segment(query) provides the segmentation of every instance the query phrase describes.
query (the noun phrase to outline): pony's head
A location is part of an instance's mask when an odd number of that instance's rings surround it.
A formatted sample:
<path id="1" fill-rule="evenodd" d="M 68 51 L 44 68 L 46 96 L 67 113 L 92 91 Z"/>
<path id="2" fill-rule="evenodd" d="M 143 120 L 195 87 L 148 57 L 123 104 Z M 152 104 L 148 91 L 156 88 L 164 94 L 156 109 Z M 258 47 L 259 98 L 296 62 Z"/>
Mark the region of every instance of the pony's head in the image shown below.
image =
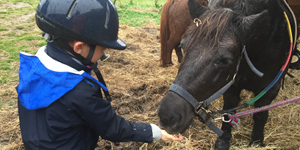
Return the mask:
<path id="1" fill-rule="evenodd" d="M 244 16 L 239 13 L 236 13 L 229 8 L 210 9 L 205 7 L 193 0 L 189 0 L 188 5 L 189 11 L 192 18 L 195 18 L 193 23 L 185 34 L 182 40 L 181 45 L 184 50 L 184 59 L 180 66 L 177 76 L 174 83 L 184 89 L 194 97 L 198 101 L 204 101 L 229 82 L 231 81 L 236 72 L 239 58 L 240 58 L 243 46 L 256 24 L 260 23 L 266 16 L 269 12 L 265 11 L 251 16 Z M 177 133 L 184 132 L 192 122 L 195 115 L 195 110 L 187 101 L 177 94 L 171 91 L 170 90 L 159 103 L 158 112 L 160 126 L 170 133 Z"/>

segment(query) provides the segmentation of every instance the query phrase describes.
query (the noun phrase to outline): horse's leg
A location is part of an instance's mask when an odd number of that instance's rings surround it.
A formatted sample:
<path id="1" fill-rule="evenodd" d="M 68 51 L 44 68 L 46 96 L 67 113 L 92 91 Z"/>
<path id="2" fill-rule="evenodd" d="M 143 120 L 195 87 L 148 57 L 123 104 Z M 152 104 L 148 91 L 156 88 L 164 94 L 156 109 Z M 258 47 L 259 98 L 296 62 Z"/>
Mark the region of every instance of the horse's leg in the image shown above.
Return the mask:
<path id="1" fill-rule="evenodd" d="M 163 60 L 162 61 L 164 65 L 162 66 L 168 66 L 173 65 L 172 60 L 172 52 L 174 48 L 173 46 L 172 48 L 172 43 L 169 41 L 172 39 L 169 39 L 167 43 L 167 46 L 165 55 L 165 59 Z"/>
<path id="2" fill-rule="evenodd" d="M 181 47 L 179 45 L 175 47 L 176 54 L 178 58 L 178 62 L 181 63 L 183 58 L 182 51 L 181 52 Z"/>
<path id="3" fill-rule="evenodd" d="M 264 128 L 268 118 L 268 111 L 262 111 L 264 112 L 260 112 L 253 115 L 254 124 L 253 129 L 251 136 L 251 141 L 249 144 L 249 146 L 254 145 L 264 146 L 263 142 L 264 138 Z M 274 85 L 261 99 L 254 103 L 255 108 L 261 107 L 264 106 L 271 104 L 272 100 L 275 99 L 278 94 L 279 90 L 281 85 L 280 82 L 276 82 L 278 83 Z M 256 95 L 260 93 L 257 92 L 257 93 L 255 92 Z"/>
<path id="4" fill-rule="evenodd" d="M 174 48 L 175 48 L 177 56 L 179 57 L 177 51 L 180 51 L 181 55 L 182 58 L 181 47 L 179 50 L 178 47 L 180 43 L 180 39 L 179 41 L 175 36 L 172 35 L 175 35 L 171 33 L 170 39 L 168 40 L 167 45 L 165 59 L 161 61 L 163 61 L 163 64 L 166 64 L 166 66 L 173 65 L 172 60 L 172 53 Z"/>
<path id="5" fill-rule="evenodd" d="M 167 41 L 160 43 L 162 44 L 161 48 L 162 46 L 161 52 L 162 50 L 161 54 L 161 58 L 162 66 L 165 67 L 172 65 L 173 65 L 172 60 L 172 52 L 175 46 L 174 47 L 174 42 L 172 37 L 171 35 L 169 39 L 167 39 Z"/>
<path id="6" fill-rule="evenodd" d="M 241 89 L 237 88 L 232 86 L 232 87 L 227 90 L 223 95 L 224 103 L 223 110 L 227 110 L 232 108 L 237 107 L 240 101 L 240 96 Z M 224 132 L 222 136 L 218 138 L 215 144 L 215 149 L 218 150 L 228 150 L 230 146 L 230 142 L 229 142 L 231 138 L 232 134 L 231 133 L 231 128 L 232 126 L 228 123 L 223 122 L 222 124 L 222 128 L 221 128 L 223 132 Z"/>
<path id="7" fill-rule="evenodd" d="M 176 53 L 176 54 L 178 58 L 178 62 L 181 62 L 183 58 L 183 57 L 180 45 L 181 37 L 183 35 L 179 35 L 179 34 L 175 32 L 176 30 L 170 27 L 170 29 L 172 32 L 170 34 L 170 38 L 167 43 L 167 54 L 166 58 L 169 58 L 165 60 L 169 61 L 168 65 L 169 64 L 173 64 L 172 61 L 171 56 L 172 58 L 172 52 L 174 48 Z"/>

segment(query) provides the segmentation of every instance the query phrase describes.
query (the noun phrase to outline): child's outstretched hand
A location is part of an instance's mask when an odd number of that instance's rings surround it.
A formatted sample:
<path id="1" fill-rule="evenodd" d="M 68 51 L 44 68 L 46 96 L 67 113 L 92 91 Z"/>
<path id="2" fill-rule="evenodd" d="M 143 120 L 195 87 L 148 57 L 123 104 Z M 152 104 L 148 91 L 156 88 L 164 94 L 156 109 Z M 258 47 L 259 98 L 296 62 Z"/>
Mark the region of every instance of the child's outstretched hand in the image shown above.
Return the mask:
<path id="1" fill-rule="evenodd" d="M 175 137 L 172 135 L 168 134 L 165 130 L 161 130 L 161 140 L 164 141 L 181 141 L 183 138 L 183 136 L 179 135 L 176 137 Z"/>

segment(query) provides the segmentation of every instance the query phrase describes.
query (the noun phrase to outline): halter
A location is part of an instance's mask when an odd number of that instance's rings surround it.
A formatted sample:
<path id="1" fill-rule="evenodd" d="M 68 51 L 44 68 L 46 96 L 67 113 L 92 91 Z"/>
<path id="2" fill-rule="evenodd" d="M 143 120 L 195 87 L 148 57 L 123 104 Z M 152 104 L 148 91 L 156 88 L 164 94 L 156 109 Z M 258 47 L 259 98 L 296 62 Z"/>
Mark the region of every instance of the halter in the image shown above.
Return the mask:
<path id="1" fill-rule="evenodd" d="M 222 136 L 223 132 L 223 131 L 216 127 L 210 120 L 211 115 L 208 114 L 212 112 L 205 109 L 211 103 L 223 94 L 234 82 L 240 66 L 240 62 L 242 58 L 243 55 L 243 53 L 246 58 L 247 63 L 252 65 L 249 65 L 252 69 L 256 74 L 263 75 L 263 73 L 259 72 L 253 65 L 249 58 L 248 57 L 245 46 L 244 46 L 242 50 L 241 56 L 238 58 L 238 62 L 236 67 L 236 71 L 231 81 L 224 86 L 211 96 L 207 99 L 203 101 L 199 102 L 194 98 L 191 94 L 181 87 L 175 84 L 172 84 L 169 89 L 169 91 L 173 91 L 174 92 L 183 98 L 192 105 L 195 110 L 195 112 L 201 121 L 205 123 L 210 129 L 214 131 L 217 135 Z"/>
<path id="2" fill-rule="evenodd" d="M 230 124 L 230 120 L 224 120 L 224 116 L 229 114 L 227 113 L 230 112 L 234 111 L 238 109 L 244 108 L 248 106 L 256 101 L 260 98 L 277 82 L 290 61 L 292 50 L 295 45 L 293 43 L 293 37 L 291 33 L 291 27 L 288 18 L 284 10 L 284 14 L 288 23 L 288 30 L 290 37 L 291 44 L 290 47 L 289 55 L 285 63 L 280 70 L 280 71 L 272 82 L 258 95 L 247 103 L 242 104 L 240 107 L 234 108 L 226 111 L 220 110 L 222 111 L 214 111 L 214 112 L 207 110 L 206 109 L 207 106 L 219 97 L 234 83 L 236 75 L 237 75 L 240 64 L 240 61 L 244 53 L 244 55 L 247 62 L 247 63 L 251 69 L 254 73 L 261 77 L 263 76 L 263 73 L 262 73 L 256 69 L 250 60 L 247 54 L 245 46 L 243 48 L 241 55 L 241 57 L 239 57 L 236 69 L 236 73 L 234 75 L 232 80 L 219 90 L 207 99 L 203 101 L 200 102 L 195 99 L 191 94 L 181 87 L 175 84 L 172 84 L 169 89 L 169 91 L 173 91 L 184 99 L 190 104 L 192 105 L 199 120 L 206 124 L 207 126 L 219 136 L 221 137 L 223 135 L 223 131 L 217 127 L 214 123 L 211 122 L 210 117 L 213 118 L 216 113 L 224 113 L 222 116 L 222 120 L 225 122 L 229 122 Z M 285 1 L 285 5 L 289 8 L 288 4 Z M 291 10 L 290 13 L 294 16 L 293 12 Z"/>

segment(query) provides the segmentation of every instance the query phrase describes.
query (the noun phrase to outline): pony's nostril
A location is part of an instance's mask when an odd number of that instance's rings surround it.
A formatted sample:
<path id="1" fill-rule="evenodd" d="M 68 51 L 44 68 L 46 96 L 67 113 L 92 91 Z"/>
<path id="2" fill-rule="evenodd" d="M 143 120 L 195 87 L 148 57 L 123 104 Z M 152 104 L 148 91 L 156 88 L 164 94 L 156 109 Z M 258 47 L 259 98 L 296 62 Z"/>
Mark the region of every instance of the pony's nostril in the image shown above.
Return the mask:
<path id="1" fill-rule="evenodd" d="M 164 119 L 160 119 L 160 123 L 163 125 L 168 125 L 168 121 L 169 123 L 168 119 L 162 118 Z"/>
<path id="2" fill-rule="evenodd" d="M 176 121 L 180 121 L 182 117 L 183 116 L 179 114 L 178 116 L 178 120 Z"/>
<path id="3" fill-rule="evenodd" d="M 173 124 L 177 122 L 181 122 L 180 121 L 182 117 L 180 114 L 175 114 L 177 115 L 173 117 L 172 122 Z"/>
<path id="4" fill-rule="evenodd" d="M 161 117 L 160 119 L 160 123 L 162 126 L 169 127 L 174 126 L 174 124 L 176 124 L 179 120 L 180 122 L 181 116 L 175 115 L 177 116 L 171 116 L 164 118 Z"/>

